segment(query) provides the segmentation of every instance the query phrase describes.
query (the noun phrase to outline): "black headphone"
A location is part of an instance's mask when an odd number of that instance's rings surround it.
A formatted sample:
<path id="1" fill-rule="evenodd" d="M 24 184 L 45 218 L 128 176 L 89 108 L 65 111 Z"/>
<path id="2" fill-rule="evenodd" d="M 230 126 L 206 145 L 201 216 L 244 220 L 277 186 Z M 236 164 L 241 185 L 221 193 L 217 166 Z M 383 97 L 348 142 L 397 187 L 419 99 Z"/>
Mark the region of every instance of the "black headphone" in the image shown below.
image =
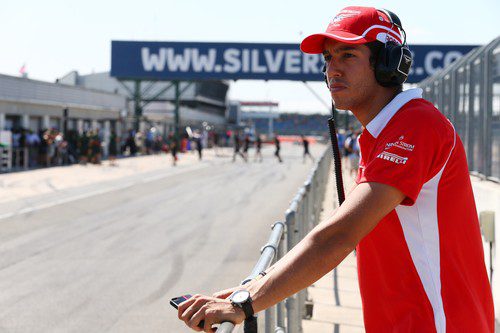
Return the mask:
<path id="1" fill-rule="evenodd" d="M 386 40 L 384 47 L 380 51 L 377 57 L 375 65 L 375 76 L 378 83 L 385 87 L 391 87 L 398 86 L 405 82 L 408 77 L 412 61 L 412 55 L 406 42 L 406 34 L 403 28 L 400 20 L 397 15 L 388 10 L 382 9 L 376 9 L 380 12 L 384 13 L 389 19 L 391 24 L 399 29 L 403 35 L 404 39 L 401 45 L 393 41 Z"/>
<path id="2" fill-rule="evenodd" d="M 402 33 L 404 37 L 402 45 L 400 45 L 393 41 L 386 41 L 384 48 L 381 48 L 375 62 L 375 78 L 379 84 L 385 87 L 391 87 L 398 86 L 405 82 L 408 76 L 412 62 L 412 54 L 410 51 L 406 42 L 406 34 L 403 28 L 399 17 L 391 11 L 383 9 L 376 9 L 385 14 L 389 19 L 391 24 L 397 27 Z M 326 73 L 326 63 L 325 63 L 322 70 L 324 77 L 324 81 L 328 87 L 328 79 Z"/>

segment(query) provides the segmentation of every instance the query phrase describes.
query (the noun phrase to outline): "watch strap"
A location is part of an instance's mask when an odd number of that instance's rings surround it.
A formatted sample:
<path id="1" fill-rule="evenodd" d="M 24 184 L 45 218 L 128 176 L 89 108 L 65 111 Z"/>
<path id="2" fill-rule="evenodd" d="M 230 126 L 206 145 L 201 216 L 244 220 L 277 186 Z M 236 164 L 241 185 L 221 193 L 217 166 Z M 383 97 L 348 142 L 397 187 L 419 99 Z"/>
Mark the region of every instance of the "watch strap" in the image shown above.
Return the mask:
<path id="1" fill-rule="evenodd" d="M 244 321 L 244 332 L 257 332 L 258 330 L 257 324 L 258 322 L 256 317 L 254 316 L 252 316 Z"/>
<path id="2" fill-rule="evenodd" d="M 254 311 L 252 305 L 252 299 L 249 297 L 246 301 L 240 304 L 241 307 L 245 314 L 245 319 L 247 320 L 253 317 L 254 313 Z"/>

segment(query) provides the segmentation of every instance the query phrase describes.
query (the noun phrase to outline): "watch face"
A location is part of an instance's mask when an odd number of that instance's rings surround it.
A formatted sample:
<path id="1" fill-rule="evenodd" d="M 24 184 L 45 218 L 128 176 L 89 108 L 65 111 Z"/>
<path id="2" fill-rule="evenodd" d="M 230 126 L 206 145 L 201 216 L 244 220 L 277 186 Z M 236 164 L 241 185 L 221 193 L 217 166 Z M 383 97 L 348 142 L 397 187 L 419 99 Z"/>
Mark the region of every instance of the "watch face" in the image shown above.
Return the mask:
<path id="1" fill-rule="evenodd" d="M 237 291 L 232 295 L 231 300 L 232 301 L 235 303 L 243 303 L 249 299 L 250 295 L 250 293 L 246 290 L 240 290 L 238 291 Z"/>

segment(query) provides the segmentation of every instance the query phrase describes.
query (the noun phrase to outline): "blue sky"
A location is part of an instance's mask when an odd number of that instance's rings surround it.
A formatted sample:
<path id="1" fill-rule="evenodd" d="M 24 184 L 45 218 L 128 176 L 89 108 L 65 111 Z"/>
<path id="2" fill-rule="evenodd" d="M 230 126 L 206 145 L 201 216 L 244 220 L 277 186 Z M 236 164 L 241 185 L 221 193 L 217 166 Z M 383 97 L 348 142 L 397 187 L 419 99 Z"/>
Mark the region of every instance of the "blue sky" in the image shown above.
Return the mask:
<path id="1" fill-rule="evenodd" d="M 269 42 L 298 43 L 309 34 L 324 31 L 329 21 L 345 6 L 358 5 L 386 8 L 398 14 L 407 33 L 409 44 L 486 44 L 500 34 L 498 15 L 500 11 L 500 0 L 478 0 L 471 3 L 455 1 L 318 1 L 314 0 L 300 1 L 240 1 L 213 0 L 123 1 L 89 0 L 85 1 L 57 0 L 36 1 L 32 0 L 8 0 L 2 2 L 0 13 L 0 38 L 3 44 L 0 54 L 0 74 L 18 75 L 19 68 L 25 63 L 29 78 L 52 81 L 72 70 L 77 70 L 82 74 L 110 70 L 110 52 L 111 40 L 190 41 L 234 42 Z M 281 111 L 327 112 L 323 106 L 302 83 L 290 82 L 239 81 L 230 85 L 230 98 L 246 100 L 268 100 L 279 101 Z M 324 101 L 328 102 L 328 93 L 320 83 L 310 83 L 311 87 L 321 95 Z"/>

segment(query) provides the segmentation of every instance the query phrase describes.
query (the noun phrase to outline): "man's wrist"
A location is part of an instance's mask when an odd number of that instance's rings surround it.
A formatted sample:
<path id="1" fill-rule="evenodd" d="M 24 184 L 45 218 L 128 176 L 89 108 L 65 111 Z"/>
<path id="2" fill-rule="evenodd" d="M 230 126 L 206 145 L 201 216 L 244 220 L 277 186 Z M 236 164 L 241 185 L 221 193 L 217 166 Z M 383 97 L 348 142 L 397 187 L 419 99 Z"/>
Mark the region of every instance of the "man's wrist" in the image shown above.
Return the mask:
<path id="1" fill-rule="evenodd" d="M 249 319 L 250 318 L 254 315 L 254 311 L 252 305 L 252 299 L 248 290 L 244 289 L 241 289 L 236 291 L 231 295 L 230 300 L 233 305 L 233 306 L 238 307 L 243 311 L 245 315 L 245 319 Z"/>
<path id="2" fill-rule="evenodd" d="M 245 322 L 246 316 L 244 312 L 243 309 L 236 305 L 232 303 L 231 304 L 235 312 L 236 317 L 237 319 L 236 323 L 242 323 L 244 320 Z"/>

